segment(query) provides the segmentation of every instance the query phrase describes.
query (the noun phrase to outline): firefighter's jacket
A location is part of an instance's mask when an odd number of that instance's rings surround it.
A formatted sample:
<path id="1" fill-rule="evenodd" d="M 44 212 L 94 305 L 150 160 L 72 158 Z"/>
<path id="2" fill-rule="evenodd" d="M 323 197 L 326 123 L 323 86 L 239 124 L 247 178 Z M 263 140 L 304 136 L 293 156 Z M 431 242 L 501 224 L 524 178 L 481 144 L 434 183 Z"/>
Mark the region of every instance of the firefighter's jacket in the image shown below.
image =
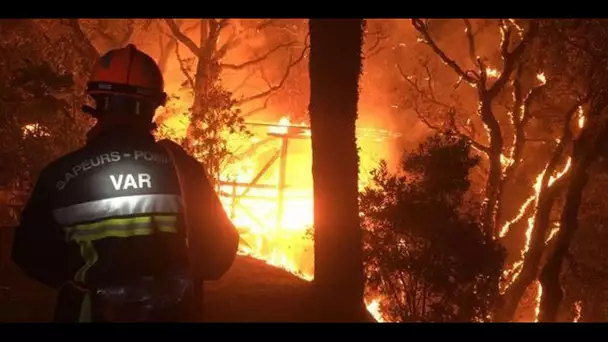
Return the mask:
<path id="1" fill-rule="evenodd" d="M 69 320 L 76 315 L 83 321 L 83 307 L 67 308 L 75 305 L 74 295 L 67 284 L 83 284 L 88 288 L 125 283 L 146 276 L 159 276 L 184 269 L 190 269 L 187 245 L 194 249 L 198 280 L 218 279 L 227 271 L 235 258 L 238 241 L 238 236 L 207 179 L 203 166 L 173 143 L 174 158 L 147 132 L 138 132 L 124 127 L 103 132 L 88 141 L 86 146 L 55 161 L 44 169 L 22 213 L 20 224 L 15 233 L 12 255 L 13 261 L 30 277 L 60 290 L 55 317 L 59 320 Z M 190 227 L 196 234 L 187 240 L 184 207 L 197 218 L 188 220 L 197 227 Z M 182 171 L 181 181 L 192 193 L 182 194 L 173 159 Z"/>

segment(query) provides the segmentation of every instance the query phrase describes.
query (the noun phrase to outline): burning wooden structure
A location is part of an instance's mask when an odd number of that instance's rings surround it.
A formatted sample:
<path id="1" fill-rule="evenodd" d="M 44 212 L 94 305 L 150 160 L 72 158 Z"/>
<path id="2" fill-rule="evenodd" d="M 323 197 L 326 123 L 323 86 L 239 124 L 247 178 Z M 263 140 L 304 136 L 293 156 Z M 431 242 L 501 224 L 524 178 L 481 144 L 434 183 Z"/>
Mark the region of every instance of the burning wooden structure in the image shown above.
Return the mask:
<path id="1" fill-rule="evenodd" d="M 245 253 L 261 258 L 274 265 L 282 267 L 304 278 L 311 278 L 314 259 L 312 241 L 306 237 L 313 225 L 313 201 L 311 164 L 312 158 L 310 144 L 311 132 L 309 126 L 291 124 L 286 117 L 278 123 L 247 122 L 248 127 L 264 130 L 264 136 L 259 136 L 257 141 L 251 141 L 234 159 L 254 161 L 255 167 L 249 169 L 247 175 L 238 174 L 221 178 L 219 185 L 219 192 L 227 213 L 240 230 Z M 357 129 L 357 137 L 363 147 L 364 152 L 375 142 L 379 143 L 377 147 L 378 152 L 384 152 L 388 147 L 386 140 L 397 138 L 398 134 L 371 128 Z M 376 167 L 375 163 L 364 163 L 371 167 Z M 267 152 L 263 160 L 257 157 Z M 295 140 L 304 141 L 306 144 L 298 144 Z M 268 150 L 262 154 L 258 150 Z"/>
<path id="2" fill-rule="evenodd" d="M 280 147 L 258 172 L 251 181 L 244 183 L 236 180 L 228 181 L 224 180 L 219 182 L 220 188 L 230 187 L 231 191 L 227 193 L 221 190 L 220 195 L 230 198 L 230 214 L 231 219 L 235 219 L 237 206 L 239 206 L 241 199 L 247 197 L 251 189 L 276 189 L 277 193 L 276 198 L 276 228 L 279 229 L 283 218 L 285 202 L 285 191 L 289 186 L 287 183 L 287 169 L 288 151 L 290 140 L 295 139 L 310 139 L 310 127 L 299 125 L 283 124 L 279 126 L 275 124 L 249 122 L 248 126 L 268 127 L 267 138 L 255 143 L 247 150 L 242 155 L 249 155 L 254 154 L 257 149 L 275 139 L 280 139 Z M 259 182 L 264 176 L 277 162 L 279 168 L 277 184 L 263 184 Z M 244 211 L 249 217 L 261 226 L 265 225 L 256 218 L 254 213 L 251 213 L 246 207 L 242 206 L 239 208 Z"/>

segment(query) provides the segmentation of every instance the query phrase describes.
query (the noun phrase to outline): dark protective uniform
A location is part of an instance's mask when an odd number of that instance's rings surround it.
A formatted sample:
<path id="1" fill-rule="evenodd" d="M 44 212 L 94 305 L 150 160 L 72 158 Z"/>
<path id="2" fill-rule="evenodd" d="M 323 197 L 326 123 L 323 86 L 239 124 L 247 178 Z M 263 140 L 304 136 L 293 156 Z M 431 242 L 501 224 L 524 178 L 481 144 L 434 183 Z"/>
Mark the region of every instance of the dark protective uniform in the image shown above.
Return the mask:
<path id="1" fill-rule="evenodd" d="M 201 164 L 175 145 L 174 159 L 146 132 L 138 132 L 125 126 L 105 131 L 90 139 L 86 146 L 57 160 L 44 169 L 22 213 L 20 225 L 16 230 L 12 254 L 13 261 L 29 276 L 49 286 L 60 289 L 54 321 L 103 321 L 94 292 L 98 289 L 140 284 L 142 279 L 171 279 L 175 275 L 190 275 L 183 200 L 188 197 L 188 210 L 200 217 L 194 230 L 202 235 L 191 246 L 196 248 L 204 274 L 193 275 L 195 286 L 202 286 L 202 280 L 217 279 L 229 269 L 236 254 L 238 236 L 207 179 Z M 165 315 L 151 318 L 161 321 L 190 320 L 183 313 L 198 309 L 173 308 L 163 310 Z M 192 188 L 193 192 L 182 196 L 172 159 L 186 172 L 184 189 Z M 202 301 L 185 298 L 180 305 L 202 305 Z M 193 291 L 184 291 L 184 296 L 191 296 Z M 199 198 L 199 203 L 191 203 Z"/>

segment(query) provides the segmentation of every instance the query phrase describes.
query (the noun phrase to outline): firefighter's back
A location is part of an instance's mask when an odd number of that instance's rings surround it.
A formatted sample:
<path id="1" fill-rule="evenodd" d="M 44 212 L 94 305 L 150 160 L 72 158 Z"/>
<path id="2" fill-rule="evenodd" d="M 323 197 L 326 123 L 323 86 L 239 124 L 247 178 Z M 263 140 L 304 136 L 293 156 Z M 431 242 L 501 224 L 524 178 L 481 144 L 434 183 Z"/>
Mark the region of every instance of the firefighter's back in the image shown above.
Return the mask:
<path id="1" fill-rule="evenodd" d="M 42 172 L 23 210 L 13 244 L 12 259 L 28 276 L 50 286 L 60 289 L 55 320 L 67 321 L 180 320 L 171 311 L 181 312 L 179 303 L 199 301 L 202 282 L 219 278 L 227 271 L 235 257 L 238 244 L 238 235 L 206 177 L 203 166 L 175 144 L 156 144 L 150 132 L 156 109 L 166 103 L 162 73 L 153 58 L 131 45 L 106 52 L 95 64 L 85 91 L 95 103 L 95 107 L 83 106 L 84 110 L 98 121 L 89 132 L 87 146 L 54 162 Z M 183 300 L 190 292 L 196 300 Z M 190 316 L 199 319 L 199 312 Z M 188 211 L 181 203 L 187 202 Z"/>
<path id="2" fill-rule="evenodd" d="M 151 135 L 116 131 L 93 139 L 87 146 L 59 160 L 49 169 L 48 177 L 54 181 L 53 211 L 54 217 L 65 233 L 67 241 L 78 246 L 84 264 L 74 279 L 93 285 L 102 285 L 119 283 L 143 276 L 152 276 L 175 270 L 177 265 L 185 265 L 187 259 L 184 238 L 182 210 L 179 186 L 171 161 L 162 148 L 156 145 Z"/>
<path id="3" fill-rule="evenodd" d="M 124 296 L 131 297 L 124 300 L 138 302 L 138 296 L 147 297 L 146 293 L 137 294 L 145 280 L 167 283 L 174 274 L 187 274 L 188 260 L 179 183 L 171 161 L 163 148 L 155 143 L 152 135 L 126 131 L 114 130 L 93 139 L 84 147 L 58 160 L 45 170 L 44 178 L 52 192 L 53 216 L 73 251 L 72 266 L 74 284 L 97 293 L 105 289 L 113 289 Z M 133 293 L 124 294 L 127 288 Z"/>

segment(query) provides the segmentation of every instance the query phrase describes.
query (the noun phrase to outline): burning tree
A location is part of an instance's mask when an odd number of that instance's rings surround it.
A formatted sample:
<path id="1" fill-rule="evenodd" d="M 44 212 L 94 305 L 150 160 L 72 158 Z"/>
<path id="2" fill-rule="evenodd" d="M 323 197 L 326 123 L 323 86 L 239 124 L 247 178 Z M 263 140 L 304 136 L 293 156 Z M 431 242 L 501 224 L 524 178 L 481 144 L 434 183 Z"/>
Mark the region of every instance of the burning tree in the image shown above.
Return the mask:
<path id="1" fill-rule="evenodd" d="M 476 115 L 486 129 L 488 144 L 483 143 L 483 137 L 478 136 L 471 116 L 464 114 L 464 119 L 456 106 L 442 101 L 435 92 L 434 79 L 428 65 L 424 65 L 426 85 L 420 84 L 415 77 L 408 76 L 400 70 L 405 79 L 420 96 L 414 99 L 414 109 L 420 118 L 429 128 L 467 139 L 479 151 L 486 156 L 489 166 L 485 188 L 486 198 L 483 214 L 484 232 L 489 236 L 499 236 L 498 226 L 501 191 L 521 162 L 524 140 L 524 129 L 529 120 L 526 106 L 533 98 L 536 92 L 531 91 L 524 99 L 521 88 L 513 106 L 510 116 L 515 133 L 511 152 L 507 152 L 503 131 L 496 113 L 495 104 L 511 80 L 514 73 L 521 77 L 522 70 L 518 65 L 527 47 L 538 32 L 538 23 L 532 22 L 513 49 L 513 29 L 522 29 L 511 22 L 503 21 L 499 25 L 503 39 L 500 48 L 500 54 L 503 60 L 503 68 L 499 70 L 493 69 L 487 59 L 478 56 L 478 48 L 471 21 L 463 19 L 468 42 L 470 65 L 475 69 L 466 70 L 444 52 L 431 35 L 428 22 L 420 19 L 413 19 L 412 24 L 419 33 L 423 42 L 427 44 L 441 61 L 455 72 L 460 82 L 464 82 L 474 89 L 479 103 Z M 421 100 L 438 108 L 434 111 L 421 109 Z M 432 121 L 444 120 L 441 127 Z M 432 112 L 440 112 L 434 117 L 428 117 Z M 519 82 L 520 77 L 515 78 Z"/>
<path id="2" fill-rule="evenodd" d="M 358 152 L 355 134 L 359 93 L 359 77 L 361 73 L 361 52 L 364 24 L 363 20 L 336 20 L 310 19 L 311 50 L 309 71 L 311 85 L 310 112 L 312 140 L 314 195 L 315 284 L 322 293 L 324 302 L 323 309 L 331 320 L 350 320 L 359 316 L 364 310 L 363 299 L 364 277 L 363 273 L 361 233 L 358 210 Z"/>
<path id="3" fill-rule="evenodd" d="M 185 80 L 181 85 L 186 94 L 170 96 L 169 103 L 159 114 L 160 129 L 157 135 L 181 140 L 182 145 L 204 163 L 212 180 L 216 180 L 232 153 L 229 141 L 236 135 L 248 135 L 242 119 L 266 108 L 271 97 L 283 87 L 292 70 L 305 56 L 308 49 L 307 43 L 297 43 L 297 34 L 290 28 L 292 23 L 272 20 L 201 19 L 197 20 L 152 19 L 79 20 L 90 40 L 97 42 L 100 51 L 119 47 L 134 41 L 143 34 L 157 37 L 159 52 L 157 60 L 162 71 L 166 71 L 168 62 L 175 56 Z M 267 89 L 245 96 L 234 96 L 242 85 L 234 89 L 226 89 L 222 81 L 223 72 L 238 72 L 249 71 L 244 83 L 255 73 L 266 83 Z M 269 36 L 278 37 L 278 42 L 271 47 L 251 48 L 249 59 L 236 63 L 230 62 L 232 53 L 248 45 L 248 40 Z M 176 114 L 185 114 L 188 128 L 186 136 L 181 139 L 171 126 L 162 124 L 165 118 Z M 278 80 L 272 80 L 271 74 L 263 66 L 281 53 L 288 54 L 284 68 Z M 187 111 L 182 108 L 183 101 L 192 101 Z M 250 104 L 260 104 L 244 112 L 240 112 Z"/>
<path id="4" fill-rule="evenodd" d="M 263 20 L 250 27 L 243 27 L 244 23 L 234 24 L 235 20 L 225 19 L 201 19 L 198 24 L 200 37 L 198 44 L 185 34 L 176 20 L 166 18 L 165 22 L 174 38 L 179 42 L 176 46 L 176 55 L 186 80 L 183 84 L 191 93 L 193 99 L 189 115 L 190 121 L 187 135 L 182 144 L 192 153 L 200 157 L 213 179 L 218 179 L 222 164 L 230 154 L 225 133 L 226 128 L 230 134 L 246 132 L 239 107 L 248 102 L 267 98 L 282 87 L 292 68 L 303 59 L 308 48 L 306 44 L 302 47 L 292 41 L 280 43 L 265 52 L 249 60 L 236 64 L 223 62 L 228 53 L 253 32 L 257 33 L 272 26 L 276 20 Z M 277 84 L 269 83 L 266 90 L 246 97 L 234 98 L 233 93 L 225 89 L 221 82 L 222 70 L 242 70 L 258 65 L 280 50 L 287 50 L 291 52 L 284 74 Z M 187 48 L 194 58 L 189 60 L 182 58 L 179 51 L 180 43 Z M 294 57 L 294 50 L 300 48 L 298 56 Z"/>
<path id="5" fill-rule="evenodd" d="M 360 194 L 360 204 L 366 231 L 365 256 L 368 281 L 368 290 L 383 296 L 382 311 L 389 320 L 407 322 L 486 321 L 498 296 L 498 283 L 500 279 L 504 260 L 504 252 L 500 244 L 482 233 L 481 223 L 472 209 L 480 207 L 466 198 L 470 186 L 469 173 L 479 162 L 479 157 L 471 156 L 469 141 L 437 133 L 421 144 L 417 150 L 404 153 L 399 172 L 391 175 L 385 162 L 372 172 L 373 186 L 368 187 Z"/>
<path id="6" fill-rule="evenodd" d="M 572 144 L 572 169 L 561 216 L 561 227 L 557 233 L 555 245 L 544 266 L 540 275 L 540 280 L 543 290 L 543 295 L 541 299 L 539 320 L 547 322 L 555 321 L 564 295 L 560 282 L 563 261 L 568 257 L 571 242 L 578 227 L 579 210 L 585 188 L 589 180 L 589 168 L 606 152 L 606 138 L 608 134 L 608 116 L 606 112 L 608 105 L 608 76 L 605 65 L 608 60 L 606 41 L 608 30 L 608 23 L 604 20 L 577 20 L 565 22 L 549 22 L 548 27 L 557 37 L 557 46 L 563 48 L 555 55 L 558 65 L 568 64 L 566 75 L 578 79 L 578 85 L 583 88 L 589 101 L 586 115 L 580 115 L 578 123 L 579 131 Z"/>
<path id="7" fill-rule="evenodd" d="M 473 97 L 478 105 L 476 113 L 472 116 L 458 104 L 458 96 L 455 92 L 443 94 L 436 90 L 437 84 L 428 61 L 423 64 L 425 83 L 401 71 L 408 84 L 415 90 L 414 109 L 421 120 L 431 129 L 468 140 L 471 144 L 487 161 L 488 168 L 485 183 L 485 202 L 482 214 L 484 234 L 498 240 L 504 238 L 511 226 L 525 217 L 529 217 L 525 248 L 522 252 L 522 261 L 517 261 L 505 275 L 506 285 L 503 289 L 502 299 L 494 314 L 494 320 L 512 320 L 525 291 L 537 278 L 547 241 L 551 238 L 551 215 L 554 204 L 566 180 L 570 165 L 565 147 L 571 140 L 570 124 L 578 109 L 587 100 L 586 96 L 567 96 L 571 104 L 552 107 L 561 108 L 564 128 L 547 163 L 537 178 L 533 193 L 522 205 L 515 217 L 506 220 L 503 213 L 505 207 L 504 190 L 506 185 L 513 181 L 522 163 L 530 133 L 530 121 L 544 119 L 542 103 L 551 98 L 546 74 L 541 71 L 533 53 L 540 29 L 540 23 L 535 20 L 528 21 L 527 26 L 512 20 L 498 20 L 498 26 L 501 36 L 498 52 L 503 65 L 499 70 L 492 68 L 490 59 L 479 56 L 479 34 L 493 23 L 477 23 L 475 32 L 471 21 L 463 19 L 469 61 L 466 67 L 449 56 L 432 36 L 428 20 L 414 19 L 412 25 L 437 58 L 454 72 L 459 80 L 455 88 L 463 81 L 475 91 Z M 478 135 L 476 129 L 479 125 L 485 129 L 486 137 Z M 452 103 L 446 102 L 445 97 L 451 98 Z M 545 146 L 550 139 L 544 139 Z M 534 113 L 534 106 L 539 109 Z"/>

